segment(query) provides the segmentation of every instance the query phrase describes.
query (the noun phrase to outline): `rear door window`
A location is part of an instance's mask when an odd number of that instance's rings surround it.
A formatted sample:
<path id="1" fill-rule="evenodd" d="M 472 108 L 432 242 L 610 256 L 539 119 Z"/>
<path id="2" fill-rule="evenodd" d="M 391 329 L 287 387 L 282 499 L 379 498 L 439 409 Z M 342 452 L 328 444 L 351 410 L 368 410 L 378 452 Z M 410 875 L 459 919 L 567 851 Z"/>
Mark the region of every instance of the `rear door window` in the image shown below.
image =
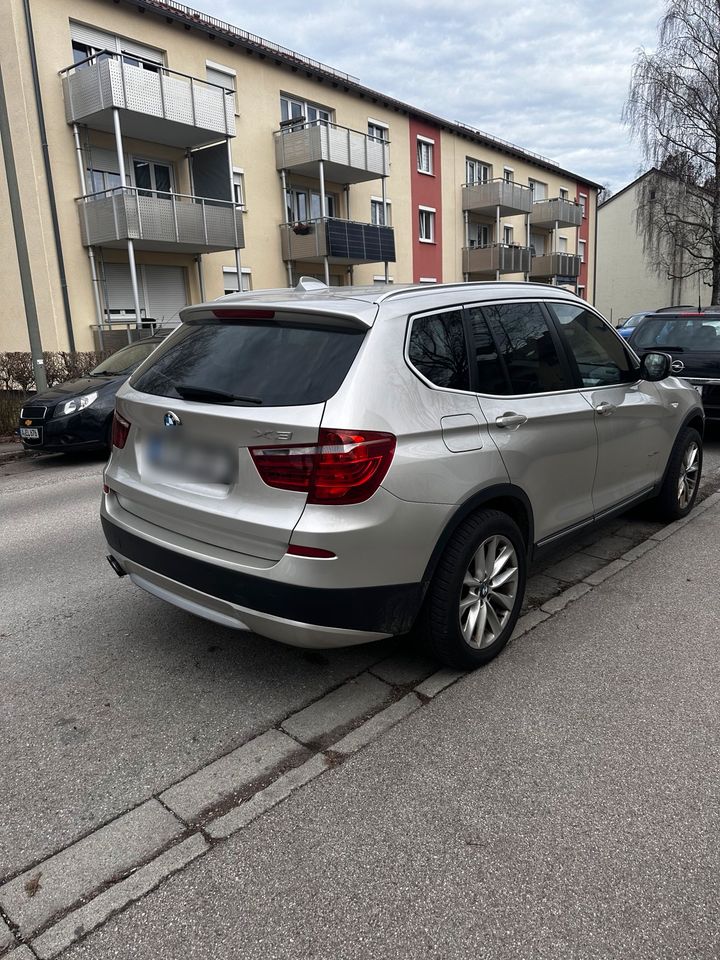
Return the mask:
<path id="1" fill-rule="evenodd" d="M 481 394 L 498 396 L 507 395 L 512 392 L 497 346 L 492 336 L 486 320 L 480 307 L 468 307 L 467 312 L 473 343 L 473 354 L 476 376 L 476 389 Z"/>
<path id="2" fill-rule="evenodd" d="M 186 324 L 152 365 L 141 370 L 131 380 L 132 387 L 145 393 L 194 401 L 226 403 L 237 405 L 294 406 L 324 402 L 338 391 L 361 345 L 366 331 L 333 326 L 325 323 L 268 321 L 240 322 L 200 321 Z"/>
<path id="3" fill-rule="evenodd" d="M 552 329 L 540 302 L 523 303 L 501 303 L 484 306 L 482 310 L 496 342 L 510 381 L 511 393 L 516 395 L 544 393 L 570 389 L 574 386 L 565 360 L 560 351 L 556 332 Z"/>
<path id="4" fill-rule="evenodd" d="M 420 316 L 413 319 L 408 348 L 408 356 L 411 363 L 420 374 L 433 384 L 445 388 L 469 391 L 470 387 L 467 344 L 465 337 L 462 309 L 454 309 L 430 315 Z"/>

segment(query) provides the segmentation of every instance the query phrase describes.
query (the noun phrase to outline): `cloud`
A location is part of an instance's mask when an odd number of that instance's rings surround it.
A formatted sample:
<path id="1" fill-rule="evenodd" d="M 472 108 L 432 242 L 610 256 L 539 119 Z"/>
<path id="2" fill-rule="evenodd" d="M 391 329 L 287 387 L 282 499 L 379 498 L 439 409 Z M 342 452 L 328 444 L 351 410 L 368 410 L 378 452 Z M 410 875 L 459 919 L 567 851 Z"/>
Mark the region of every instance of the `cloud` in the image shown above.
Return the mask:
<path id="1" fill-rule="evenodd" d="M 211 14 L 358 78 L 363 84 L 446 119 L 460 121 L 554 159 L 575 172 L 618 189 L 634 177 L 642 161 L 619 118 L 627 92 L 633 58 L 639 46 L 653 47 L 663 6 L 662 0 L 608 0 L 601 6 L 594 0 L 541 0 L 509 7 L 470 0 L 402 0 L 393 4 L 376 0 L 351 0 L 341 6 L 322 0 L 303 10 L 289 0 L 249 8 L 238 0 L 213 0 Z M 210 7 L 209 0 L 197 5 Z"/>

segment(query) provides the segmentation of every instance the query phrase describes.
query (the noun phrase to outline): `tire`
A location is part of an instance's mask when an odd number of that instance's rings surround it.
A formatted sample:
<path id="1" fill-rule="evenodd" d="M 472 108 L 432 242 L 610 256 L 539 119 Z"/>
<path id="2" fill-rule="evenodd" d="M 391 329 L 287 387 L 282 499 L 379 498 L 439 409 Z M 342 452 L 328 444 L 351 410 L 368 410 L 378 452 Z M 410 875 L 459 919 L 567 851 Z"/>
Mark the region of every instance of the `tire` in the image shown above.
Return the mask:
<path id="1" fill-rule="evenodd" d="M 703 459 L 702 440 L 697 430 L 689 427 L 682 430 L 676 440 L 671 453 L 662 486 L 659 493 L 653 502 L 653 513 L 658 519 L 670 522 L 687 516 L 693 508 L 699 488 Z"/>
<path id="2" fill-rule="evenodd" d="M 525 592 L 527 560 L 526 555 L 527 547 L 516 523 L 505 513 L 489 509 L 481 511 L 467 519 L 454 534 L 443 553 L 428 591 L 420 618 L 419 626 L 432 653 L 446 665 L 459 669 L 473 669 L 487 663 L 499 653 L 509 640 L 520 612 Z M 492 588 L 493 579 L 487 576 L 486 565 L 494 557 L 496 590 Z M 497 566 L 504 553 L 506 557 L 504 564 Z"/>

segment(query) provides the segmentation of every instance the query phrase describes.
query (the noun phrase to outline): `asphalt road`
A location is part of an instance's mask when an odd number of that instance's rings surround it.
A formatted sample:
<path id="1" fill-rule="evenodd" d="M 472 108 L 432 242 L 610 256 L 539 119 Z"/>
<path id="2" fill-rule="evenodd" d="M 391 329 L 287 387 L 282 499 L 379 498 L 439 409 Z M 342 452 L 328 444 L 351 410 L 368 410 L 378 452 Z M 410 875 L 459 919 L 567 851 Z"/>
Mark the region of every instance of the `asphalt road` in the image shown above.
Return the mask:
<path id="1" fill-rule="evenodd" d="M 3 706 L 0 807 L 0 881 L 46 857 L 257 734 L 385 656 L 398 645 L 393 641 L 341 651 L 305 652 L 201 621 L 136 589 L 111 573 L 98 520 L 102 462 L 45 457 L 0 465 L 0 514 L 3 520 L 0 559 L 0 666 Z M 720 477 L 720 438 L 710 435 L 706 450 L 706 479 L 717 482 Z"/>

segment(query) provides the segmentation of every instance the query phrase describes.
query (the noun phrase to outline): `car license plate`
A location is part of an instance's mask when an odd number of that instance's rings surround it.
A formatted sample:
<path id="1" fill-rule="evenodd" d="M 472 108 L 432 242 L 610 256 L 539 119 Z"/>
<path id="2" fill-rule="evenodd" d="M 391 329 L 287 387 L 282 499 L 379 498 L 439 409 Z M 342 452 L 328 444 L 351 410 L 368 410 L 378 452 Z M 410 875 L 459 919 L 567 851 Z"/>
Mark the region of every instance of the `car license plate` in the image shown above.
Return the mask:
<path id="1" fill-rule="evenodd" d="M 219 448 L 211 444 L 187 442 L 159 436 L 150 436 L 147 441 L 146 450 L 146 465 L 160 480 L 230 485 L 234 478 L 233 459 L 229 450 Z"/>
<path id="2" fill-rule="evenodd" d="M 39 439 L 39 428 L 34 428 L 20 427 L 20 433 L 21 437 L 27 439 Z"/>

